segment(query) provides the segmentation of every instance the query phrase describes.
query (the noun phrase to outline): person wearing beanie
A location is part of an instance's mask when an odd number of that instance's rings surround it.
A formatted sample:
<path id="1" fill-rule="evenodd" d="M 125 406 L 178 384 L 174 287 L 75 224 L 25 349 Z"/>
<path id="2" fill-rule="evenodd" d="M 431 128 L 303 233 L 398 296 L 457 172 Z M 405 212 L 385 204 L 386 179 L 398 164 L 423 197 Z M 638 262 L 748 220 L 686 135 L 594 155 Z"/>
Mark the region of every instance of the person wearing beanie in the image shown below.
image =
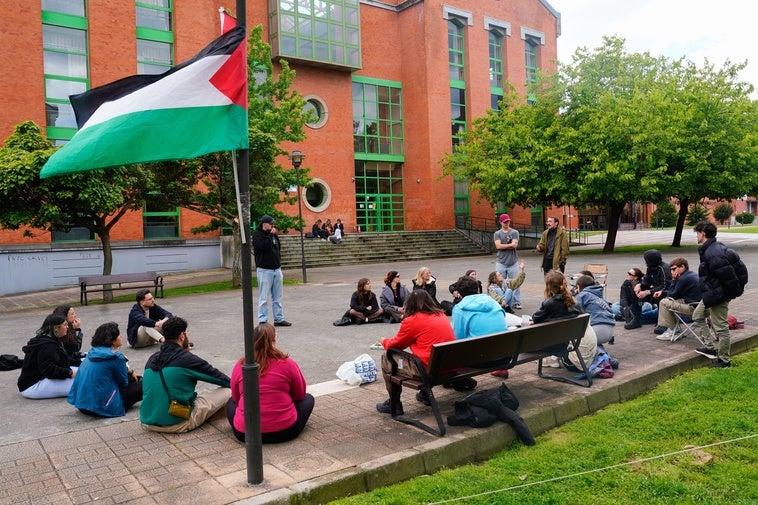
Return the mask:
<path id="1" fill-rule="evenodd" d="M 291 323 L 284 319 L 282 303 L 283 285 L 283 275 L 281 269 L 280 243 L 275 225 L 275 220 L 269 215 L 263 215 L 260 219 L 260 223 L 257 229 L 253 232 L 252 243 L 259 291 L 258 310 L 258 323 L 266 323 L 269 317 L 268 300 L 270 296 L 275 326 L 291 326 Z"/>

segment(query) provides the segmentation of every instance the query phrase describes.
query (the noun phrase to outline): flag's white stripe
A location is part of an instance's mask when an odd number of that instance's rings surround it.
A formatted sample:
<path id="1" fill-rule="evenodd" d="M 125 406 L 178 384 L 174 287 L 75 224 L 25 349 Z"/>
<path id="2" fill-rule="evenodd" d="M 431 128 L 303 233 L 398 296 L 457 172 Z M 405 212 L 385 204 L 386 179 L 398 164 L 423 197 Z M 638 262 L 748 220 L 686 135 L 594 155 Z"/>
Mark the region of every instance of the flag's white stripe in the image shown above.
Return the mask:
<path id="1" fill-rule="evenodd" d="M 174 108 L 186 108 L 202 106 L 209 106 L 228 105 L 233 102 L 208 81 L 227 60 L 230 55 L 218 55 L 206 57 L 176 72 L 115 101 L 107 102 L 100 106 L 80 130 L 82 130 L 124 114 L 148 110 Z"/>

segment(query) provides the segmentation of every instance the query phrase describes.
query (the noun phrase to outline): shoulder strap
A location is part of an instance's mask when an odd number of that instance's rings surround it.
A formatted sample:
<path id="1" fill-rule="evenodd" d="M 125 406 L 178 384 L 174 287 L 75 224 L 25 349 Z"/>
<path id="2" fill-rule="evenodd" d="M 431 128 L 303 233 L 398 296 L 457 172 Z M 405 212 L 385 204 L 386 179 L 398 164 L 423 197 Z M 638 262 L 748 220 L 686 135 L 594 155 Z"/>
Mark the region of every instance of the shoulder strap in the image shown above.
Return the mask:
<path id="1" fill-rule="evenodd" d="M 168 397 L 169 401 L 171 401 L 171 395 L 167 387 L 167 384 L 164 377 L 162 372 L 162 368 L 158 370 L 158 372 L 159 374 L 163 385 Z"/>

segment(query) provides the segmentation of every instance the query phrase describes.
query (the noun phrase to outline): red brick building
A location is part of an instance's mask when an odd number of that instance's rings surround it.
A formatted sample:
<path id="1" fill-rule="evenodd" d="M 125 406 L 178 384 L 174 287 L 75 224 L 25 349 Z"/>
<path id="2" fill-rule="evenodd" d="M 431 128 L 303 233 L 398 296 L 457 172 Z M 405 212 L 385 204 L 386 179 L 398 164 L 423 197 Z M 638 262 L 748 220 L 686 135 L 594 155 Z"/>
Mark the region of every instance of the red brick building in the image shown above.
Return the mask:
<path id="1" fill-rule="evenodd" d="M 469 193 L 466 183 L 442 174 L 440 162 L 456 143 L 456 135 L 496 103 L 508 80 L 522 91 L 538 70 L 554 71 L 561 16 L 544 0 L 247 0 L 247 25 L 261 24 L 275 60 L 283 57 L 297 73 L 294 85 L 320 119 L 307 127 L 305 142 L 284 148 L 301 150 L 316 185 L 303 192 L 303 216 L 307 224 L 319 219 L 342 219 L 348 231 L 448 229 L 472 216 L 493 219 L 496 210 Z M 136 73 L 158 73 L 189 58 L 220 33 L 218 3 L 201 0 L 46 0 L 21 3 L 6 11 L 0 23 L 0 37 L 9 57 L 0 79 L 0 139 L 7 138 L 16 124 L 29 119 L 44 127 L 48 137 L 61 145 L 75 133 L 75 123 L 67 96 Z M 113 230 L 113 239 L 149 248 L 151 239 L 208 240 L 209 235 L 198 237 L 188 231 L 206 218 L 181 209 L 167 209 L 156 202 L 122 220 Z M 0 248 L 38 244 L 54 249 L 57 242 L 92 239 L 77 230 L 57 234 L 37 233 L 30 239 L 19 233 L 0 229 Z M 529 210 L 515 211 L 514 221 L 526 224 L 532 219 Z M 282 210 L 296 215 L 296 205 Z M 223 6 L 234 9 L 234 0 Z"/>

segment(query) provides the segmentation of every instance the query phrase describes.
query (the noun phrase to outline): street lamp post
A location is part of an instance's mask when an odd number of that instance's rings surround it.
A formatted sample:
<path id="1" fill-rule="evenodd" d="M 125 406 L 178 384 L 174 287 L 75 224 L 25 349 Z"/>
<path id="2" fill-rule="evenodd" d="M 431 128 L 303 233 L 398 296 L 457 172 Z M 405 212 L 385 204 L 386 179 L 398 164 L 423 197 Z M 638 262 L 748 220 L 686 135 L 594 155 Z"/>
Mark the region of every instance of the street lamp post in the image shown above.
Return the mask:
<path id="1" fill-rule="evenodd" d="M 300 234 L 301 260 L 303 283 L 307 283 L 306 262 L 304 248 L 304 238 L 302 214 L 301 195 L 300 174 L 299 169 L 305 156 L 300 150 L 293 150 L 289 157 L 296 172 L 297 199 L 298 203 L 298 210 Z"/>

